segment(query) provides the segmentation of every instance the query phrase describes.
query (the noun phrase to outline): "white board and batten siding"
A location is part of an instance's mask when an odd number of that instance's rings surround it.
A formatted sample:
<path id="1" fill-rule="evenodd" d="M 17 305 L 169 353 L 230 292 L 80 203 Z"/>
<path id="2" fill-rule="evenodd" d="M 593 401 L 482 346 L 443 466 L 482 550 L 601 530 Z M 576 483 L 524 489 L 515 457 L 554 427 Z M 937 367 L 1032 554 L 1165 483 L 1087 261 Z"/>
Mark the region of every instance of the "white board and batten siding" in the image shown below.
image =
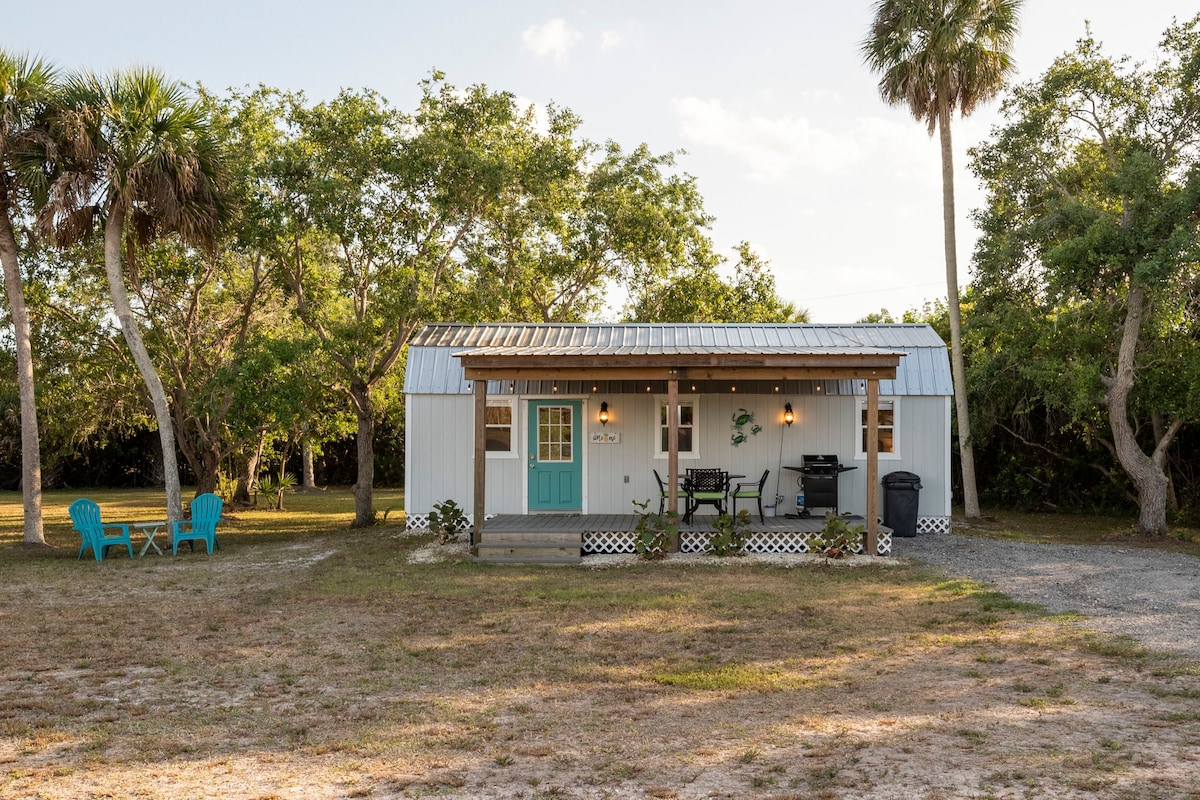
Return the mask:
<path id="1" fill-rule="evenodd" d="M 680 472 L 691 466 L 717 467 L 755 479 L 767 468 L 771 473 L 763 494 L 785 496 L 779 512 L 792 510 L 799 474 L 780 467 L 800 464 L 804 454 L 836 454 L 843 465 L 859 467 L 842 473 L 839 480 L 840 511 L 863 514 L 866 502 L 866 461 L 858 452 L 861 433 L 859 414 L 865 387 L 852 381 L 789 381 L 776 388 L 757 385 L 767 393 L 694 393 L 681 385 L 679 399 L 699 402 L 695 428 L 699 451 L 695 457 L 680 454 Z M 503 398 L 513 403 L 513 455 L 489 454 L 486 474 L 487 514 L 526 513 L 529 399 L 582 400 L 584 480 L 581 512 L 593 514 L 625 514 L 634 511 L 633 503 L 653 498 L 652 507 L 657 510 L 657 489 L 652 470 L 667 478 L 667 459 L 655 452 L 661 392 L 591 390 L 576 384 L 554 394 L 549 384 L 491 382 L 488 399 Z M 950 377 L 945 347 L 927 325 L 803 326 L 853 335 L 862 341 L 904 352 L 896 380 L 880 382 L 881 399 L 895 401 L 895 455 L 880 457 L 879 477 L 900 469 L 920 475 L 922 484 L 918 517 L 948 520 L 950 513 Z M 451 498 L 467 510 L 473 506 L 473 391 L 453 353 L 468 349 L 460 344 L 422 346 L 420 335 L 410 347 L 406 372 L 406 507 L 411 515 L 427 514 L 434 504 Z M 746 442 L 733 445 L 733 418 L 740 408 L 752 413 L 761 432 L 754 436 L 745 425 Z M 608 402 L 610 422 L 602 427 L 597 416 L 601 401 Z M 791 402 L 796 420 L 789 428 L 783 421 L 784 402 Z M 592 443 L 595 433 L 619 434 L 619 442 Z M 445 342 L 444 329 L 436 339 Z"/>

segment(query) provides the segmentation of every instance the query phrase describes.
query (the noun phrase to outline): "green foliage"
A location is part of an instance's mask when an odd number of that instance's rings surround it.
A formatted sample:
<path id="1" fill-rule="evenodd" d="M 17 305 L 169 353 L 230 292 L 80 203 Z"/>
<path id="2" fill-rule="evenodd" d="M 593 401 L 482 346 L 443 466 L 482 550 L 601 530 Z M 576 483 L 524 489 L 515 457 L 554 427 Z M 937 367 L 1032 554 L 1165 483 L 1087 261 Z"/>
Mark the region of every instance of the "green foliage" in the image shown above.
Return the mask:
<path id="1" fill-rule="evenodd" d="M 713 523 L 715 532 L 706 543 L 705 552 L 718 556 L 731 556 L 742 555 L 746 542 L 750 524 L 749 510 L 743 509 L 735 516 L 724 514 L 718 515 Z"/>
<path id="2" fill-rule="evenodd" d="M 868 68 L 880 75 L 879 91 L 888 104 L 906 106 L 916 119 L 925 121 L 931 136 L 939 124 L 939 115 L 945 108 L 968 116 L 978 104 L 994 97 L 1001 90 L 1006 75 L 1016 67 L 1009 53 L 1017 33 L 1021 0 L 962 0 L 951 5 L 936 0 L 877 0 L 873 5 L 873 23 L 861 49 Z"/>
<path id="3" fill-rule="evenodd" d="M 258 486 L 259 496 L 263 498 L 268 508 L 275 510 L 284 510 L 284 497 L 288 492 L 293 491 L 297 483 L 295 475 L 288 473 L 283 473 L 277 480 L 268 476 L 260 479 Z"/>
<path id="4" fill-rule="evenodd" d="M 778 322 L 783 323 L 808 321 L 808 312 L 782 300 L 777 294 L 774 275 L 770 271 L 769 264 L 758 256 L 744 241 L 737 248 L 738 256 L 732 280 L 725 279 L 718 270 L 722 260 L 695 261 L 675 269 L 653 282 L 640 285 L 632 303 L 624 312 L 628 322 L 740 322 L 755 323 Z"/>
<path id="5" fill-rule="evenodd" d="M 848 520 L 831 511 L 827 511 L 825 517 L 826 523 L 820 534 L 809 538 L 810 548 L 823 555 L 827 561 L 831 559 L 839 559 L 854 552 L 862 543 L 862 536 L 865 529 L 864 525 L 851 525 Z"/>
<path id="6" fill-rule="evenodd" d="M 662 515 L 649 511 L 650 499 L 643 502 L 632 501 L 639 519 L 635 526 L 635 551 L 640 559 L 653 560 L 662 558 L 673 543 L 677 542 L 679 533 L 678 512 L 671 510 Z"/>
<path id="7" fill-rule="evenodd" d="M 1007 123 L 972 153 L 972 168 L 988 189 L 988 204 L 976 217 L 983 232 L 975 257 L 974 308 L 967 337 L 971 393 L 980 439 L 1000 448 L 992 474 L 1002 478 L 1009 496 L 1024 494 L 1023 507 L 1069 501 L 1100 475 L 1112 482 L 1082 507 L 1110 507 L 1112 497 L 1137 496 L 1143 517 L 1138 526 L 1159 530 L 1166 492 L 1142 491 L 1169 484 L 1159 465 L 1171 466 L 1174 439 L 1200 418 L 1200 219 L 1200 130 L 1191 122 L 1200 112 L 1195 65 L 1200 62 L 1200 19 L 1169 28 L 1159 62 L 1153 68 L 1106 56 L 1089 35 L 1038 79 L 1013 89 L 1002 109 Z M 1177 470 L 1171 479 L 1191 483 Z"/>
<path id="8" fill-rule="evenodd" d="M 218 473 L 216 486 L 214 493 L 221 497 L 227 504 L 233 499 L 237 484 L 237 478 L 224 471 Z"/>
<path id="9" fill-rule="evenodd" d="M 443 545 L 458 541 L 460 532 L 469 527 L 467 517 L 463 509 L 459 507 L 454 500 L 450 499 L 439 503 L 435 503 L 428 515 L 429 523 L 429 529 L 438 535 L 438 542 Z"/>

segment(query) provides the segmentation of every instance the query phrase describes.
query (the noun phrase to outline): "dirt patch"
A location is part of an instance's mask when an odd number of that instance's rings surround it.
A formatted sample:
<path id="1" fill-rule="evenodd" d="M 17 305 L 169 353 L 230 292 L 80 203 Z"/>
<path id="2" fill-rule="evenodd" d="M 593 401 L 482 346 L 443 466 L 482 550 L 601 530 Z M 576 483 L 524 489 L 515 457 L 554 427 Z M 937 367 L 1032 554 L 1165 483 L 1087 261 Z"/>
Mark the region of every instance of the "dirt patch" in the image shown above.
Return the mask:
<path id="1" fill-rule="evenodd" d="M 1046 617 L 967 581 L 944 581 L 896 560 L 853 559 L 829 569 L 808 559 L 672 559 L 651 566 L 613 558 L 605 568 L 490 568 L 463 562 L 459 551 L 402 534 L 370 532 L 284 543 L 229 546 L 218 554 L 94 562 L 0 561 L 0 619 L 6 640 L 0 656 L 0 796 L 7 798 L 535 798 L 1093 798 L 1200 798 L 1200 670 L 1196 663 L 1088 632 L 1074 620 Z"/>

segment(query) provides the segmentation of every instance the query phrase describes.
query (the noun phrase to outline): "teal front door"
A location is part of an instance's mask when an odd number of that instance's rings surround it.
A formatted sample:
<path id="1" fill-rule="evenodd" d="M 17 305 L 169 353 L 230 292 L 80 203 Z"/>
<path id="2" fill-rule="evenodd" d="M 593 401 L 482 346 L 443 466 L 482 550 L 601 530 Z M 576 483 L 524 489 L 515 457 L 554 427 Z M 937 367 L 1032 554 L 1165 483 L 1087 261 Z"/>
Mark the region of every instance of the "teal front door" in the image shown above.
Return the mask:
<path id="1" fill-rule="evenodd" d="M 528 495 L 528 510 L 532 513 L 543 511 L 582 511 L 581 401 L 546 401 L 529 402 Z"/>

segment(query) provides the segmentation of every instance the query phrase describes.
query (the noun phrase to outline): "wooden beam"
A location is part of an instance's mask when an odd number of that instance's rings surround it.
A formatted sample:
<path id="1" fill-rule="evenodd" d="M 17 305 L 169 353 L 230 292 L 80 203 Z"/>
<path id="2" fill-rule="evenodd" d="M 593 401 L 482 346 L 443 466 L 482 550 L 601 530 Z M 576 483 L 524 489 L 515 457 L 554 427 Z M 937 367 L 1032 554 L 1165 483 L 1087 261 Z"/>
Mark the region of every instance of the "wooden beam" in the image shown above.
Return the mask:
<path id="1" fill-rule="evenodd" d="M 473 523 L 470 539 L 470 553 L 477 556 L 485 521 L 486 473 L 486 406 L 487 386 L 486 381 L 478 380 L 474 383 L 474 470 Z"/>
<path id="2" fill-rule="evenodd" d="M 679 417 L 678 380 L 669 380 L 667 384 L 667 412 L 669 445 L 668 450 L 668 510 L 672 512 L 678 511 L 678 489 L 679 485 L 678 474 L 678 437 Z M 680 548 L 680 539 L 677 532 L 672 538 L 668 546 L 672 552 L 678 552 Z M 656 419 L 653 427 L 654 435 L 660 435 Z M 657 417 L 657 407 L 653 410 Z"/>
<path id="3" fill-rule="evenodd" d="M 876 556 L 878 551 L 879 482 L 878 433 L 878 380 L 867 380 L 867 410 L 866 473 L 866 515 L 867 525 L 864 555 Z"/>
<path id="4" fill-rule="evenodd" d="M 468 352 L 456 354 L 465 368 L 488 369 L 571 368 L 597 371 L 638 368 L 682 369 L 766 368 L 770 369 L 839 366 L 877 368 L 896 367 L 903 353 L 889 351 L 868 352 L 776 353 L 741 354 L 737 353 L 656 353 L 622 354 L 571 353 L 473 354 Z"/>
<path id="5" fill-rule="evenodd" d="M 584 382 L 629 380 L 640 381 L 692 380 L 738 381 L 757 380 L 769 381 L 790 380 L 890 380 L 896 378 L 896 367 L 860 367 L 838 366 L 810 367 L 787 366 L 773 367 L 707 367 L 703 368 L 623 367 L 600 369 L 593 367 L 560 366 L 550 367 L 465 367 L 464 374 L 468 380 L 525 381 L 579 381 Z"/>

